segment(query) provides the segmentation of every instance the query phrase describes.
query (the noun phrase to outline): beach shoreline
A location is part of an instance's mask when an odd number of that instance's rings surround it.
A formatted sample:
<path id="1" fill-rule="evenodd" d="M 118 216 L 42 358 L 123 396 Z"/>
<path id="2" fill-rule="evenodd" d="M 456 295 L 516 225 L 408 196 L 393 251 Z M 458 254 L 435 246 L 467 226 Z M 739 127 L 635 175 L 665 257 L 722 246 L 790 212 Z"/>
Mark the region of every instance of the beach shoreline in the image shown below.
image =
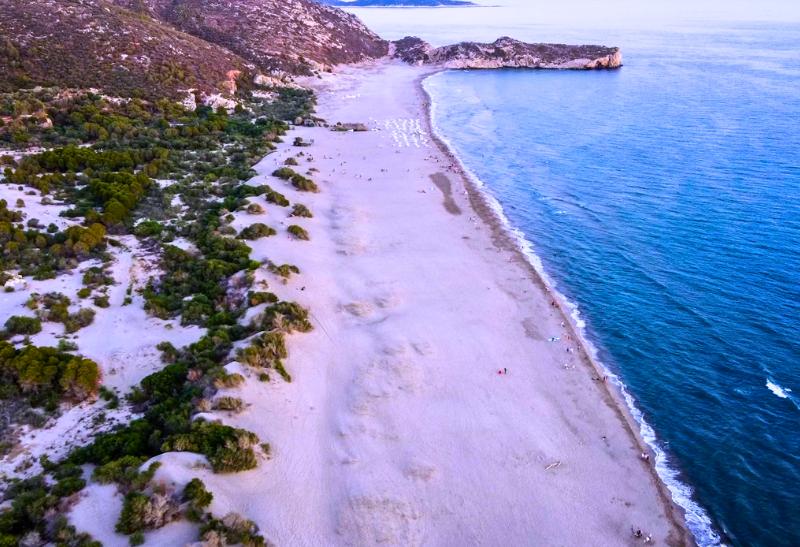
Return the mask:
<path id="1" fill-rule="evenodd" d="M 614 407 L 631 437 L 651 460 L 656 456 L 654 450 L 643 437 L 640 431 L 642 425 L 633 415 L 622 389 L 621 380 L 617 379 L 617 383 L 608 382 L 609 369 L 598 360 L 582 328 L 576 324 L 576 319 L 567 306 L 568 300 L 547 279 L 547 275 L 535 265 L 522 247 L 519 239 L 512 231 L 510 224 L 502 217 L 502 205 L 490 202 L 495 199 L 483 188 L 477 176 L 470 172 L 452 146 L 439 134 L 434 121 L 434 101 L 424 84 L 427 79 L 446 71 L 447 69 L 429 70 L 415 81 L 415 86 L 421 98 L 426 114 L 426 128 L 442 154 L 452 162 L 456 174 L 462 181 L 469 194 L 469 200 L 473 210 L 493 232 L 495 244 L 517 255 L 520 265 L 529 271 L 532 283 L 545 292 L 559 312 L 570 334 L 577 342 L 579 355 L 597 376 L 602 379 L 600 388 Z M 673 524 L 685 534 L 684 543 L 690 535 L 686 522 L 685 510 L 673 501 L 672 494 L 653 464 L 649 468 L 655 485 Z"/>
<path id="2" fill-rule="evenodd" d="M 254 261 L 296 265 L 299 273 L 283 280 L 261 267 L 254 279 L 282 299 L 309 308 L 313 332 L 286 335 L 289 358 L 284 362 L 292 382 L 275 377 L 263 382 L 253 370 L 231 359 L 225 368 L 247 378 L 241 387 L 219 392 L 243 399 L 242 412 L 213 414 L 225 424 L 251 431 L 270 446 L 269 457 L 255 469 L 226 475 L 214 474 L 197 455 L 162 453 L 154 480 L 178 491 L 192 478 L 200 478 L 214 496 L 209 509 L 215 516 L 234 512 L 254 521 L 269 543 L 297 545 L 580 545 L 690 545 L 692 540 L 653 475 L 652 463 L 641 460 L 642 444 L 584 356 L 570 321 L 500 224 L 480 218 L 490 212 L 446 148 L 434 142 L 420 78 L 430 73 L 395 61 L 343 68 L 305 83 L 318 93 L 317 115 L 330 123 L 365 124 L 369 131 L 332 131 L 330 127 L 294 126 L 276 150 L 255 164 L 251 186 L 270 185 L 293 203 L 307 206 L 314 217 L 290 217 L 284 208 L 261 197 L 250 198 L 261 207 L 234 213 L 230 224 L 237 232 L 258 221 L 276 228 L 276 235 L 249 242 Z M 76 512 L 75 523 L 110 545 L 126 544 L 111 528 L 122 500 L 94 487 Z M 272 174 L 287 163 L 319 185 L 320 192 L 303 192 Z M 308 232 L 309 241 L 297 241 L 286 230 L 295 223 Z M 162 533 L 186 534 L 177 527 Z"/>

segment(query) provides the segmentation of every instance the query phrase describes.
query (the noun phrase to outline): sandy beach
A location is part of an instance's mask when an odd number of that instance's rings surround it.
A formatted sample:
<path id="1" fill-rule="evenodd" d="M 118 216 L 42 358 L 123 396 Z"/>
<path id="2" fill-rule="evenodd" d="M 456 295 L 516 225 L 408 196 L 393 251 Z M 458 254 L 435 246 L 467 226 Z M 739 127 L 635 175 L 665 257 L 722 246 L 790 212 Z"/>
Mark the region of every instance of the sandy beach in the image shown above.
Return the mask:
<path id="1" fill-rule="evenodd" d="M 329 122 L 366 122 L 369 132 L 335 132 L 322 128 L 299 128 L 289 134 L 314 142 L 307 149 L 285 146 L 259 163 L 253 184 L 277 183 L 270 173 L 288 157 L 304 152 L 300 167 L 316 168 L 321 194 L 288 194 L 309 206 L 316 216 L 304 223 L 312 238 L 302 246 L 282 240 L 254 244 L 254 257 L 296 264 L 303 273 L 273 290 L 312 308 L 315 332 L 291 337 L 288 367 L 295 380 L 290 384 L 249 382 L 242 397 L 251 405 L 246 412 L 223 421 L 253 430 L 274 447 L 274 457 L 255 471 L 225 476 L 201 473 L 215 494 L 213 512 L 235 510 L 255 520 L 270 541 L 286 545 L 464 545 L 629 545 L 645 542 L 631 533 L 638 529 L 660 546 L 690 543 L 680 517 L 660 486 L 627 417 L 577 341 L 571 325 L 534 271 L 497 226 L 453 161 L 430 135 L 419 69 L 395 64 L 346 69 L 315 84 L 319 93 L 318 114 Z M 190 459 L 165 457 L 159 478 L 182 483 L 198 473 Z"/>
<path id="2" fill-rule="evenodd" d="M 680 515 L 656 477 L 631 420 L 588 357 L 565 314 L 449 154 L 431 134 L 420 69 L 392 63 L 345 69 L 313 82 L 319 94 L 318 115 L 330 122 L 365 123 L 370 132 L 337 132 L 324 128 L 295 128 L 278 150 L 257 164 L 254 185 L 267 183 L 313 211 L 314 219 L 290 219 L 276 206 L 255 198 L 266 210 L 260 214 L 237 213 L 233 225 L 238 229 L 260 220 L 278 229 L 278 236 L 252 242 L 254 259 L 298 265 L 301 273 L 285 283 L 262 271 L 257 278 L 284 299 L 295 300 L 311 309 L 315 331 L 289 336 L 291 384 L 276 378 L 265 384 L 235 361 L 226 367 L 250 378 L 243 388 L 230 392 L 249 404 L 244 413 L 209 417 L 253 431 L 272 446 L 272 457 L 253 471 L 217 476 L 201 464 L 203 457 L 184 453 L 163 453 L 156 479 L 179 487 L 199 476 L 215 495 L 209 510 L 221 516 L 233 510 L 256 522 L 267 539 L 277 545 L 639 545 L 682 545 L 691 543 Z M 127 540 L 109 529 L 119 512 L 121 497 L 93 485 L 74 510 L 71 521 L 108 545 L 125 545 Z M 270 174 L 290 156 L 322 187 L 319 194 L 300 193 Z M 193 528 L 177 522 L 147 536 L 148 544 L 179 544 L 193 541 Z M 295 221 L 309 231 L 310 241 L 294 242 L 285 229 Z M 297 136 L 314 144 L 301 148 L 290 145 Z"/>

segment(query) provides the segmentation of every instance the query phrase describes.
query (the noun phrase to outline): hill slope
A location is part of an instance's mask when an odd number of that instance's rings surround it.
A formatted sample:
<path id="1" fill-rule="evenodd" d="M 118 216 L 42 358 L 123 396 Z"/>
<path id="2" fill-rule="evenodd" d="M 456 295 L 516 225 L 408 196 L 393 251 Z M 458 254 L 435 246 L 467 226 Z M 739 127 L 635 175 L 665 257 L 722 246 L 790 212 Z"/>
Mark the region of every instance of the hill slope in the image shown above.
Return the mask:
<path id="1" fill-rule="evenodd" d="M 113 5 L 103 0 L 0 0 L 0 92 L 35 85 L 47 85 L 66 87 L 95 87 L 113 95 L 176 98 L 186 94 L 182 91 L 192 87 L 204 93 L 231 92 L 237 71 L 252 80 L 254 67 L 232 52 L 179 31 L 172 27 Z"/>
<path id="2" fill-rule="evenodd" d="M 294 74 L 307 74 L 315 68 L 324 68 L 343 63 L 352 63 L 385 55 L 388 50 L 388 43 L 369 30 L 358 18 L 341 10 L 319 4 L 311 0 L 112 0 L 119 5 L 145 13 L 188 33 L 224 47 L 257 65 L 261 70 Z"/>

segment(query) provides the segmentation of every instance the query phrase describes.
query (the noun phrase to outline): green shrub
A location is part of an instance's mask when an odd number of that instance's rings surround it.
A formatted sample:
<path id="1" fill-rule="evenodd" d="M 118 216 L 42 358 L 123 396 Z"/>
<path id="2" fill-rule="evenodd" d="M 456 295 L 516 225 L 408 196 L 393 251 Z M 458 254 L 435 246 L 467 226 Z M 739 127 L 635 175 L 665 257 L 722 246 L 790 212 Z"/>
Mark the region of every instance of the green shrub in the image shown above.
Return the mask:
<path id="1" fill-rule="evenodd" d="M 134 234 L 139 237 L 157 237 L 163 232 L 164 226 L 159 222 L 152 220 L 146 220 L 137 224 L 134 230 Z"/>
<path id="2" fill-rule="evenodd" d="M 297 174 L 294 170 L 288 167 L 282 167 L 272 172 L 272 176 L 285 180 L 289 181 L 293 176 Z"/>
<path id="3" fill-rule="evenodd" d="M 309 314 L 307 310 L 298 304 L 293 302 L 279 302 L 266 308 L 260 317 L 260 326 L 262 330 L 290 333 L 294 331 L 308 332 L 314 329 L 308 318 Z"/>
<path id="4" fill-rule="evenodd" d="M 263 207 L 260 204 L 256 203 L 250 203 L 249 205 L 248 203 L 246 210 L 248 214 L 256 215 L 257 214 L 263 214 L 265 211 Z"/>
<path id="5" fill-rule="evenodd" d="M 236 388 L 240 386 L 245 382 L 245 378 L 241 374 L 235 373 L 229 374 L 223 373 L 214 380 L 214 386 L 218 389 L 231 389 Z"/>
<path id="6" fill-rule="evenodd" d="M 269 268 L 268 266 L 269 271 L 284 278 L 290 278 L 292 274 L 299 274 L 300 272 L 299 267 L 289 264 L 284 264 L 279 266 L 274 264 L 275 263 L 270 263 Z"/>
<path id="7" fill-rule="evenodd" d="M 206 544 L 227 545 L 241 545 L 249 547 L 264 547 L 266 543 L 263 537 L 258 534 L 259 530 L 255 523 L 240 516 L 234 513 L 230 513 L 222 519 L 211 518 L 200 528 L 201 538 Z"/>
<path id="8" fill-rule="evenodd" d="M 77 344 L 73 342 L 64 339 L 60 339 L 57 346 L 58 351 L 63 352 L 77 351 L 78 347 Z"/>
<path id="9" fill-rule="evenodd" d="M 253 240 L 265 237 L 273 236 L 277 233 L 274 229 L 262 223 L 255 223 L 243 229 L 238 236 L 240 239 Z"/>
<path id="10" fill-rule="evenodd" d="M 42 329 L 40 320 L 36 317 L 16 316 L 10 316 L 5 323 L 5 328 L 8 334 L 13 335 L 21 334 L 28 335 L 39 333 Z"/>
<path id="11" fill-rule="evenodd" d="M 295 204 L 290 215 L 290 216 L 297 217 L 312 218 L 313 216 L 312 212 L 303 204 Z"/>
<path id="12" fill-rule="evenodd" d="M 290 225 L 286 230 L 297 239 L 302 240 L 309 240 L 310 238 L 307 231 L 303 228 L 297 225 Z"/>
<path id="13" fill-rule="evenodd" d="M 213 499 L 213 494 L 207 490 L 203 482 L 199 478 L 194 478 L 186 484 L 183 494 L 183 501 L 188 502 L 201 509 L 209 506 Z"/>
<path id="14" fill-rule="evenodd" d="M 267 190 L 264 195 L 265 198 L 268 203 L 272 203 L 282 207 L 286 207 L 290 205 L 289 200 L 282 194 L 278 192 L 267 186 Z"/>
<path id="15" fill-rule="evenodd" d="M 291 178 L 291 182 L 294 188 L 300 191 L 313 192 L 319 192 L 318 186 L 310 179 L 303 176 L 299 174 L 295 173 Z"/>
<path id="16" fill-rule="evenodd" d="M 296 158 L 292 157 L 288 157 L 284 162 L 285 165 L 290 166 L 296 166 L 299 164 Z"/>
<path id="17" fill-rule="evenodd" d="M 118 533 L 128 534 L 140 533 L 145 528 L 146 524 L 145 519 L 150 507 L 150 498 L 146 495 L 139 492 L 130 492 L 125 496 L 121 514 L 115 528 Z"/>
<path id="18" fill-rule="evenodd" d="M 59 481 L 51 490 L 52 494 L 58 497 L 66 497 L 81 490 L 85 487 L 86 483 L 81 477 L 68 477 Z"/>
<path id="19" fill-rule="evenodd" d="M 94 320 L 95 312 L 92 308 L 83 308 L 74 314 L 70 314 L 64 322 L 65 329 L 67 333 L 73 333 L 87 326 L 91 325 Z"/>
<path id="20" fill-rule="evenodd" d="M 18 350 L 6 342 L 0 342 L 0 379 L 7 396 L 25 396 L 33 406 L 43 405 L 64 399 L 79 402 L 97 393 L 100 377 L 100 370 L 97 364 L 92 361 L 60 351 L 54 348 L 29 346 Z"/>
<path id="21" fill-rule="evenodd" d="M 208 507 L 213 500 L 213 494 L 207 490 L 203 482 L 199 478 L 194 478 L 186 484 L 183 493 L 182 500 L 188 503 L 186 515 L 190 521 L 198 522 L 202 520 L 204 509 Z"/>
<path id="22" fill-rule="evenodd" d="M 95 305 L 101 308 L 108 308 L 110 305 L 109 301 L 109 297 L 107 295 L 103 295 L 101 296 L 96 296 L 93 300 L 94 305 Z"/>
<path id="23" fill-rule="evenodd" d="M 312 143 L 306 141 L 301 137 L 296 137 L 293 142 L 293 146 L 300 147 L 304 147 L 312 145 L 310 144 Z"/>
<path id="24" fill-rule="evenodd" d="M 281 332 L 267 332 L 258 337 L 254 338 L 250 346 L 239 351 L 237 355 L 239 361 L 254 367 L 267 368 L 273 366 L 279 360 L 284 359 L 288 356 L 288 352 L 286 348 L 284 334 Z"/>
<path id="25" fill-rule="evenodd" d="M 213 409 L 237 413 L 243 411 L 245 407 L 244 403 L 241 398 L 227 396 L 223 396 L 214 400 Z"/>
<path id="26" fill-rule="evenodd" d="M 279 301 L 278 297 L 274 294 L 270 292 L 256 291 L 258 292 L 250 291 L 248 294 L 248 303 L 251 307 L 259 305 L 263 303 L 275 303 Z"/>
<path id="27" fill-rule="evenodd" d="M 106 271 L 101 267 L 95 266 L 87 269 L 84 273 L 82 280 L 84 285 L 89 288 L 97 288 L 101 286 L 108 286 L 113 285 L 115 279 L 106 273 Z"/>
<path id="28" fill-rule="evenodd" d="M 143 463 L 148 459 L 143 456 L 125 456 L 100 466 L 96 467 L 93 473 L 93 479 L 103 484 L 116 483 L 120 485 L 124 491 L 131 491 L 144 489 L 152 479 L 155 473 L 160 466 L 160 462 L 154 462 L 145 470 L 140 472 L 139 469 Z"/>
<path id="29" fill-rule="evenodd" d="M 252 432 L 202 420 L 195 420 L 192 424 L 189 432 L 172 436 L 161 446 L 162 451 L 189 451 L 204 454 L 208 459 L 214 471 L 218 473 L 236 472 L 256 468 L 257 460 L 253 447 L 258 444 L 258 437 Z"/>
<path id="30" fill-rule="evenodd" d="M 275 369 L 281 376 L 286 382 L 291 383 L 292 379 L 291 375 L 287 372 L 282 361 L 277 361 L 275 364 Z"/>

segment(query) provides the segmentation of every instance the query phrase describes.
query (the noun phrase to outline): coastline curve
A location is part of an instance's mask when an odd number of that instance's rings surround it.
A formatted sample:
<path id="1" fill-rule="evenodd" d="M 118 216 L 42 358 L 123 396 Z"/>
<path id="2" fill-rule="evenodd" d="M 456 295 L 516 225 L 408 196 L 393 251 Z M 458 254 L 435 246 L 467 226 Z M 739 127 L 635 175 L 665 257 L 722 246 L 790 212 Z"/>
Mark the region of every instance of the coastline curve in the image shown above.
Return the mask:
<path id="1" fill-rule="evenodd" d="M 490 229 L 495 245 L 513 252 L 519 261 L 529 271 L 532 281 L 538 285 L 552 298 L 571 333 L 579 342 L 580 354 L 596 374 L 608 377 L 609 381 L 600 387 L 604 395 L 611 403 L 632 439 L 641 450 L 653 457 L 654 465 L 648 466 L 654 483 L 664 504 L 666 513 L 681 536 L 670 542 L 679 545 L 695 544 L 705 547 L 721 545 L 721 539 L 705 509 L 694 500 L 692 487 L 679 478 L 679 472 L 671 463 L 669 456 L 621 378 L 598 359 L 596 346 L 588 339 L 585 322 L 581 319 L 578 306 L 557 290 L 555 281 L 546 272 L 540 257 L 535 252 L 533 244 L 507 217 L 500 202 L 494 197 L 480 178 L 468 168 L 453 146 L 435 125 L 436 104 L 425 85 L 425 81 L 450 69 L 437 67 L 420 75 L 415 83 L 425 109 L 425 124 L 432 140 L 444 155 L 452 161 L 468 193 L 468 201 L 476 213 Z"/>

